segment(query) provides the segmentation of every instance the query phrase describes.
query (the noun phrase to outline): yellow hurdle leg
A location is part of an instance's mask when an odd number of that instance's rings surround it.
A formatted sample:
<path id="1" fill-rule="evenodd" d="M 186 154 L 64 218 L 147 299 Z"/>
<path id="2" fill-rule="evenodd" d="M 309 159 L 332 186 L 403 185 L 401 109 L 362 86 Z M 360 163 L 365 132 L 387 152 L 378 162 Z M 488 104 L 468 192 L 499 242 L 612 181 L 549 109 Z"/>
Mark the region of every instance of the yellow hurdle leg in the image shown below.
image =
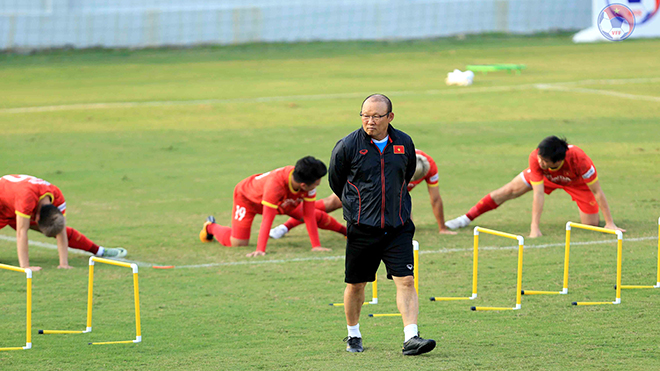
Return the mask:
<path id="1" fill-rule="evenodd" d="M 94 270 L 94 262 L 90 259 L 89 269 L 88 286 L 88 294 L 87 313 L 86 328 L 86 332 L 92 332 L 92 319 L 93 297 L 93 292 Z"/>
<path id="2" fill-rule="evenodd" d="M 600 305 L 612 305 L 616 303 L 612 302 L 573 302 L 572 305 L 579 306 Z"/>
<path id="3" fill-rule="evenodd" d="M 471 307 L 471 310 L 474 311 L 501 311 L 516 310 L 516 308 L 506 307 Z"/>
<path id="4" fill-rule="evenodd" d="M 565 248 L 564 272 L 563 279 L 563 289 L 562 293 L 566 294 L 568 291 L 569 266 L 570 247 L 571 229 L 569 223 L 571 222 L 568 222 L 566 227 Z"/>
<path id="5" fill-rule="evenodd" d="M 374 281 L 372 284 L 372 301 L 365 304 L 377 304 L 378 302 L 378 296 L 377 292 L 378 282 L 378 277 L 377 273 L 376 273 Z"/>
<path id="6" fill-rule="evenodd" d="M 477 294 L 477 289 L 478 267 L 478 254 L 479 234 L 477 233 L 474 234 L 473 245 L 473 279 L 472 292 L 472 296 L 476 298 Z"/>
<path id="7" fill-rule="evenodd" d="M 141 342 L 141 328 L 140 313 L 139 292 L 138 277 L 137 268 L 134 268 L 134 274 L 133 272 L 134 282 L 134 291 L 135 305 L 136 327 L 136 342 Z"/>
<path id="8" fill-rule="evenodd" d="M 413 270 L 414 278 L 414 285 L 416 293 L 419 294 L 419 245 L 417 241 L 413 241 L 414 259 L 414 272 Z"/>
<path id="9" fill-rule="evenodd" d="M 656 286 L 648 285 L 623 285 L 622 284 L 621 289 L 643 289 L 656 288 Z"/>
<path id="10" fill-rule="evenodd" d="M 27 275 L 27 291 L 26 308 L 27 306 L 26 313 L 26 321 L 27 325 L 26 332 L 26 345 L 25 349 L 30 349 L 32 345 L 31 341 L 32 319 L 32 282 L 31 273 Z"/>
<path id="11" fill-rule="evenodd" d="M 467 300 L 471 300 L 474 298 L 472 297 L 432 297 L 431 296 L 430 301 L 452 301 Z"/>
<path id="12" fill-rule="evenodd" d="M 133 340 L 129 340 L 127 341 L 119 341 L 101 342 L 93 342 L 87 343 L 90 345 L 95 345 L 114 344 L 131 344 L 137 342 Z"/>
<path id="13" fill-rule="evenodd" d="M 523 295 L 554 295 L 554 294 L 558 295 L 563 294 L 563 292 L 551 291 L 544 291 L 526 290 L 522 290 L 521 293 Z"/>
<path id="14" fill-rule="evenodd" d="M 84 333 L 84 331 L 76 330 L 71 330 L 73 331 L 67 330 L 39 330 L 38 334 L 80 334 Z"/>
<path id="15" fill-rule="evenodd" d="M 617 242 L 617 269 L 616 286 L 617 284 L 616 293 L 616 298 L 614 303 L 617 304 L 621 303 L 621 287 L 622 265 L 622 233 L 618 233 L 617 236 L 618 237 Z"/>
<path id="16" fill-rule="evenodd" d="M 521 307 L 522 284 L 523 262 L 524 241 L 521 236 L 519 242 L 518 261 L 517 276 L 516 305 L 516 309 L 520 309 Z"/>

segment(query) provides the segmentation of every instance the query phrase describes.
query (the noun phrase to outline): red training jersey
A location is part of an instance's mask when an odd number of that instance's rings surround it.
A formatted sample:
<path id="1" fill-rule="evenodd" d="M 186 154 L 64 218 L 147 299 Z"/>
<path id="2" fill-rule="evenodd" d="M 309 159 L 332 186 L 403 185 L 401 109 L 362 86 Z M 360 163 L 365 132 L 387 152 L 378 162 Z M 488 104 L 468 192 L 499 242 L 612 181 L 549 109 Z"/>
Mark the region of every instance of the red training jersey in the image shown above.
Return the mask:
<path id="1" fill-rule="evenodd" d="M 59 188 L 44 180 L 28 175 L 5 175 L 0 180 L 0 220 L 15 221 L 17 215 L 35 221 L 35 214 L 38 204 L 44 197 L 49 196 L 53 205 L 59 208 L 62 213 L 66 215 L 66 203 L 63 195 Z"/>
<path id="2" fill-rule="evenodd" d="M 306 192 L 300 190 L 296 192 L 292 186 L 294 166 L 286 166 L 266 173 L 253 175 L 240 182 L 237 186 L 237 191 L 244 197 L 253 204 L 252 211 L 260 214 L 264 205 L 271 208 L 277 209 L 279 214 L 286 214 L 292 211 L 303 201 L 316 202 L 316 189 Z"/>
<path id="3" fill-rule="evenodd" d="M 432 157 L 417 148 L 414 152 L 418 155 L 424 156 L 428 161 L 430 166 L 428 171 L 426 175 L 422 178 L 415 181 L 410 182 L 407 187 L 409 192 L 410 191 L 423 181 L 426 181 L 428 187 L 435 187 L 439 186 L 439 178 L 438 169 L 436 164 Z"/>
<path id="4" fill-rule="evenodd" d="M 538 152 L 538 148 L 530 153 L 529 158 L 530 179 L 532 184 L 539 184 L 543 183 L 544 178 L 553 183 L 563 186 L 576 186 L 582 184 L 590 185 L 597 181 L 598 177 L 596 169 L 591 159 L 587 156 L 583 150 L 578 147 L 570 144 L 565 158 L 557 168 L 542 170 L 539 164 L 537 156 Z"/>

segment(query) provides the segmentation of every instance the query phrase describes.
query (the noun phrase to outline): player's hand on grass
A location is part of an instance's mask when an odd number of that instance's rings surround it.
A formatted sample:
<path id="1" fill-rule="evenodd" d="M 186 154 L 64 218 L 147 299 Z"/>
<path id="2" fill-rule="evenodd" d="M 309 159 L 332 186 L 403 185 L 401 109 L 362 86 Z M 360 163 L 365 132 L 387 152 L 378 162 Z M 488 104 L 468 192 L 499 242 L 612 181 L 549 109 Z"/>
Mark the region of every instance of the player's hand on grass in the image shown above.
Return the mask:
<path id="1" fill-rule="evenodd" d="M 42 267 L 36 266 L 30 266 L 23 269 L 29 269 L 34 272 L 35 271 L 43 270 L 42 269 Z"/>
<path id="2" fill-rule="evenodd" d="M 441 228 L 443 229 L 439 229 L 439 234 L 454 235 L 458 234 L 456 233 L 458 232 L 452 231 L 446 228 Z"/>
<path id="3" fill-rule="evenodd" d="M 604 228 L 614 230 L 618 230 L 622 232 L 626 232 L 626 230 L 618 227 L 613 223 L 612 223 L 604 225 Z"/>
<path id="4" fill-rule="evenodd" d="M 318 247 L 314 247 L 310 250 L 312 251 L 317 252 L 325 252 L 332 251 L 332 249 L 328 248 L 324 248 L 319 246 Z"/>
<path id="5" fill-rule="evenodd" d="M 529 237 L 532 238 L 534 238 L 542 236 L 542 234 L 539 228 L 532 228 Z"/>
<path id="6" fill-rule="evenodd" d="M 265 252 L 256 250 L 257 251 L 251 252 L 253 253 L 246 254 L 246 257 L 248 257 L 263 256 L 267 254 Z"/>
<path id="7" fill-rule="evenodd" d="M 58 269 L 71 269 L 75 268 L 67 264 L 65 265 L 60 265 L 59 264 Z"/>

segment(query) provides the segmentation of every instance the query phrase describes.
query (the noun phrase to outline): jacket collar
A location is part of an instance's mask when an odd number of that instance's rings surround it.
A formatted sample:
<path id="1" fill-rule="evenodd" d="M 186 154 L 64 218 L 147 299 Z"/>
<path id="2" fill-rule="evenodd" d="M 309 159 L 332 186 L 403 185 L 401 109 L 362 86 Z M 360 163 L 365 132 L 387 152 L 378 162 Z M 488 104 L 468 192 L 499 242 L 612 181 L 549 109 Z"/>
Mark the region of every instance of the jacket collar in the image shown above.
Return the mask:
<path id="1" fill-rule="evenodd" d="M 397 134 L 396 136 L 397 130 L 390 124 L 388 124 L 388 129 L 387 131 L 391 142 L 395 141 L 397 138 Z M 359 130 L 362 139 L 366 141 L 371 141 L 372 139 L 364 130 L 362 127 Z"/>

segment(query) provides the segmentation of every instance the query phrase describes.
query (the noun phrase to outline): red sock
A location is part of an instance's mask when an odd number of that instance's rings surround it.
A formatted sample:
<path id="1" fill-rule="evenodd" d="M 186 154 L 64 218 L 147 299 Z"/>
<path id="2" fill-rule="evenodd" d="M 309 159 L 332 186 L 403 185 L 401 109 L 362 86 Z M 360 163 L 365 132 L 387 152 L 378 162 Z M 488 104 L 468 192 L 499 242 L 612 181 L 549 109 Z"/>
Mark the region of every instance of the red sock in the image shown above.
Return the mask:
<path id="1" fill-rule="evenodd" d="M 302 220 L 300 220 L 293 218 L 291 218 L 285 222 L 284 225 L 285 226 L 286 226 L 289 231 L 294 228 L 304 223 Z"/>
<path id="2" fill-rule="evenodd" d="M 66 227 L 67 234 L 68 240 L 68 246 L 72 248 L 83 250 L 95 254 L 99 251 L 99 245 L 95 244 L 84 235 L 78 231 L 70 227 Z"/>
<path id="3" fill-rule="evenodd" d="M 497 208 L 499 206 L 493 201 L 492 197 L 488 194 L 480 200 L 477 204 L 472 207 L 466 215 L 470 220 L 473 220 L 484 213 Z"/>
<path id="4" fill-rule="evenodd" d="M 208 233 L 212 234 L 218 242 L 224 246 L 231 247 L 231 228 L 212 223 L 212 224 L 207 225 L 206 229 Z"/>
<path id="5" fill-rule="evenodd" d="M 317 226 L 322 229 L 329 230 L 343 234 L 345 236 L 347 233 L 346 227 L 338 222 L 332 217 L 328 214 L 324 212 L 316 210 Z"/>

